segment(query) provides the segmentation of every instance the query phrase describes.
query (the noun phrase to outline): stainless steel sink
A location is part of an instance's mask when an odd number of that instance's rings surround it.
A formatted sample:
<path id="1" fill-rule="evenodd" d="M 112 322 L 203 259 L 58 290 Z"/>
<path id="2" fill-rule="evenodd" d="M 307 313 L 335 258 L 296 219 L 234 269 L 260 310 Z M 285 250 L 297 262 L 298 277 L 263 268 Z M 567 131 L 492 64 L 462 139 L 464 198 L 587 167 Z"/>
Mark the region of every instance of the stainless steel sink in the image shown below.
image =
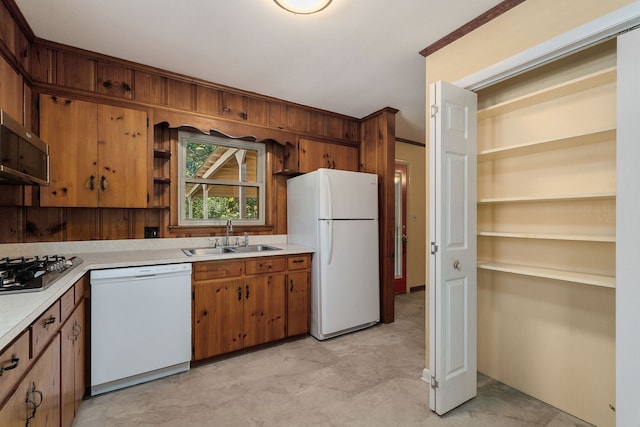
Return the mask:
<path id="1" fill-rule="evenodd" d="M 274 246 L 264 245 L 249 245 L 247 246 L 238 246 L 210 247 L 197 248 L 181 249 L 187 256 L 206 255 L 213 255 L 229 253 L 239 253 L 256 252 L 280 250 L 282 249 Z"/>
<path id="2" fill-rule="evenodd" d="M 187 256 L 202 255 L 212 255 L 228 253 L 234 252 L 230 248 L 226 247 L 202 247 L 204 248 L 199 248 L 181 249 Z"/>
<path id="3" fill-rule="evenodd" d="M 231 251 L 236 252 L 256 252 L 267 251 L 280 250 L 282 249 L 277 247 L 266 245 L 249 245 L 247 246 L 242 246 L 230 247 Z"/>

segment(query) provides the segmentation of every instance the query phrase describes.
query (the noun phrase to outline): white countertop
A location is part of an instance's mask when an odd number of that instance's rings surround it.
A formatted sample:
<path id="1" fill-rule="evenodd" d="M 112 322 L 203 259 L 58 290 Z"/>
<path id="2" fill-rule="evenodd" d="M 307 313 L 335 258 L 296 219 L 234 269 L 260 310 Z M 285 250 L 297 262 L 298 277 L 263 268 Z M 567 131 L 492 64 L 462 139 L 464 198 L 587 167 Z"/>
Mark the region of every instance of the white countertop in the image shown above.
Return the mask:
<path id="1" fill-rule="evenodd" d="M 194 248 L 212 246 L 212 242 L 207 238 L 156 239 L 73 242 L 21 244 L 0 244 L 0 258 L 7 257 L 60 254 L 69 257 L 74 255 L 83 259 L 83 263 L 71 270 L 44 291 L 40 291 L 5 295 L 0 295 L 0 349 L 4 348 L 34 321 L 88 271 L 98 269 L 193 262 L 222 259 L 250 258 L 260 256 L 268 256 L 289 255 L 314 252 L 312 248 L 286 244 L 286 234 L 273 236 L 250 236 L 250 244 L 268 244 L 280 247 L 281 251 L 238 253 L 228 253 L 216 255 L 208 255 L 188 256 L 182 252 L 181 248 Z"/>

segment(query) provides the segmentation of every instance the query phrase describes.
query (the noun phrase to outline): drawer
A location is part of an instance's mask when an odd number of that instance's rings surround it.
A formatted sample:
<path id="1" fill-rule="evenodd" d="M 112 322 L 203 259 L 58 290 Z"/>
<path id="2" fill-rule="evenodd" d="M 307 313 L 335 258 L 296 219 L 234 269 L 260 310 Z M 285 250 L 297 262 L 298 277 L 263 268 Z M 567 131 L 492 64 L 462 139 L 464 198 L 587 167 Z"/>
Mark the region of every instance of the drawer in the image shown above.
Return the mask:
<path id="1" fill-rule="evenodd" d="M 287 268 L 289 271 L 294 270 L 303 270 L 309 268 L 310 262 L 310 255 L 306 255 L 290 256 L 287 259 Z"/>
<path id="2" fill-rule="evenodd" d="M 285 259 L 282 257 L 267 257 L 251 260 L 245 261 L 245 270 L 247 275 L 276 272 L 284 271 L 285 267 Z"/>
<path id="3" fill-rule="evenodd" d="M 31 325 L 31 346 L 32 350 L 31 355 L 33 359 L 38 356 L 53 336 L 57 333 L 61 326 L 60 317 L 60 300 L 58 300 Z"/>
<path id="4" fill-rule="evenodd" d="M 75 289 L 73 285 L 60 299 L 60 304 L 61 316 L 60 322 L 64 323 L 71 314 L 75 306 Z"/>
<path id="5" fill-rule="evenodd" d="M 0 407 L 7 396 L 11 394 L 18 381 L 30 366 L 29 349 L 29 333 L 27 329 L 15 341 L 0 352 Z"/>
<path id="6" fill-rule="evenodd" d="M 244 270 L 242 261 L 212 261 L 208 262 L 199 262 L 193 264 L 193 276 L 195 281 L 241 276 Z"/>

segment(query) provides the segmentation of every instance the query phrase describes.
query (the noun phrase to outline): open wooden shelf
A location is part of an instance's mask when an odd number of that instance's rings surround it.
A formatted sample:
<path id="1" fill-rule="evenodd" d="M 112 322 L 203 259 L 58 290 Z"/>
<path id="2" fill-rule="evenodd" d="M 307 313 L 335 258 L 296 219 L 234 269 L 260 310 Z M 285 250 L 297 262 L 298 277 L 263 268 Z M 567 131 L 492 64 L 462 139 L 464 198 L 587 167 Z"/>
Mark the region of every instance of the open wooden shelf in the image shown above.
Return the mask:
<path id="1" fill-rule="evenodd" d="M 575 272 L 522 265 L 496 262 L 493 261 L 489 262 L 479 262 L 477 267 L 481 269 L 523 275 L 576 283 L 611 288 L 615 288 L 615 277 Z"/>
<path id="2" fill-rule="evenodd" d="M 168 159 L 172 158 L 171 157 L 171 151 L 169 150 L 154 149 L 154 151 L 153 153 L 155 158 Z"/>
<path id="3" fill-rule="evenodd" d="M 607 84 L 616 82 L 616 67 L 610 67 L 603 70 L 556 85 L 522 96 L 478 110 L 478 120 L 484 119 L 508 112 L 542 103 L 546 101 L 554 99 Z"/>
<path id="4" fill-rule="evenodd" d="M 592 242 L 610 242 L 615 243 L 616 239 L 615 236 L 607 235 L 582 235 L 560 234 L 527 233 L 519 232 L 499 232 L 484 231 L 478 232 L 478 236 L 489 237 L 518 238 L 531 239 L 554 240 L 579 241 Z"/>
<path id="5" fill-rule="evenodd" d="M 584 134 L 546 140 L 535 141 L 509 146 L 484 150 L 478 153 L 478 161 L 484 161 L 495 160 L 543 152 L 557 149 L 568 148 L 606 141 L 610 141 L 615 142 L 616 132 L 616 128 L 597 130 Z"/>
<path id="6" fill-rule="evenodd" d="M 615 192 L 595 192 L 593 193 L 574 194 L 566 195 L 533 196 L 510 197 L 496 198 L 482 198 L 477 201 L 478 204 L 488 204 L 492 203 L 496 204 L 503 203 L 516 203 L 539 202 L 567 201 L 574 200 L 602 199 L 615 198 L 616 196 Z"/>

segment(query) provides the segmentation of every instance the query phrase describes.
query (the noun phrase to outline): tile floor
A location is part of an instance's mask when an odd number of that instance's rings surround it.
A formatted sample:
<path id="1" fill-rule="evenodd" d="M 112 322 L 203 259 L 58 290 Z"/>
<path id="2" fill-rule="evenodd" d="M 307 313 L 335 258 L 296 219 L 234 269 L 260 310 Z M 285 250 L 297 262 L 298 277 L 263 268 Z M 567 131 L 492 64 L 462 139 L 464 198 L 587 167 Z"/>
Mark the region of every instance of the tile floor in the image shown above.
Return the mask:
<path id="1" fill-rule="evenodd" d="M 433 414 L 428 407 L 429 386 L 421 379 L 424 362 L 424 291 L 396 297 L 396 321 L 323 342 L 308 337 L 232 357 L 193 369 L 185 373 L 92 398 L 82 403 L 75 427 L 144 426 L 444 426 L 492 426 L 580 427 L 590 425 L 483 375 L 479 375 L 477 397 L 442 417 Z"/>

